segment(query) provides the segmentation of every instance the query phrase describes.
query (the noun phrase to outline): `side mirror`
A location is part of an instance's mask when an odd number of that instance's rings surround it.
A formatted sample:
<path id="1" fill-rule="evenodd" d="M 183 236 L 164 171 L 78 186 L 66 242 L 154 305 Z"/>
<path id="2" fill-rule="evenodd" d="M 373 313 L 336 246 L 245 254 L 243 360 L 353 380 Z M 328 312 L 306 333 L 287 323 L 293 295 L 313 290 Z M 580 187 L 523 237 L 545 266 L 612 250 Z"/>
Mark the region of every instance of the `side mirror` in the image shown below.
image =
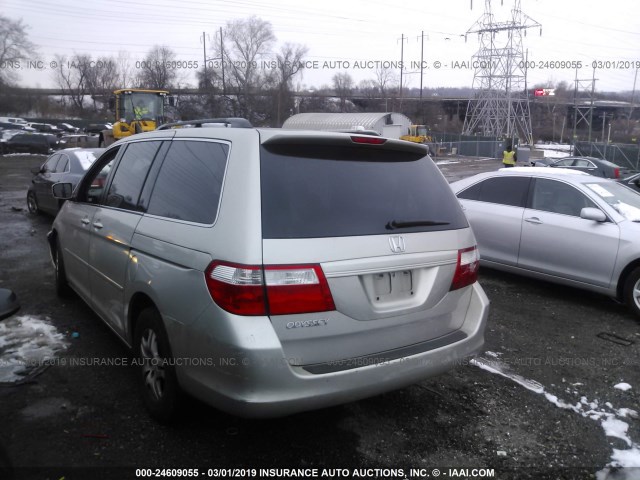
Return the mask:
<path id="1" fill-rule="evenodd" d="M 20 308 L 17 298 L 14 292 L 8 289 L 0 289 L 0 320 L 3 320 L 7 318 L 17 312 Z"/>
<path id="2" fill-rule="evenodd" d="M 64 183 L 60 182 L 53 185 L 52 188 L 52 192 L 54 197 L 60 199 L 66 200 L 72 198 L 73 187 L 71 183 Z"/>
<path id="3" fill-rule="evenodd" d="M 174 107 L 176 106 L 177 101 L 175 96 L 169 96 L 167 97 L 169 106 Z"/>
<path id="4" fill-rule="evenodd" d="M 115 109 L 115 97 L 110 97 L 108 103 L 108 107 L 110 111 L 114 111 Z"/>
<path id="5" fill-rule="evenodd" d="M 36 174 L 38 174 L 44 171 L 44 168 L 42 167 L 34 167 L 30 169 L 31 173 Z"/>
<path id="6" fill-rule="evenodd" d="M 603 222 L 607 220 L 607 218 L 604 212 L 597 208 L 586 207 L 581 209 L 580 216 L 581 218 L 598 222 Z"/>

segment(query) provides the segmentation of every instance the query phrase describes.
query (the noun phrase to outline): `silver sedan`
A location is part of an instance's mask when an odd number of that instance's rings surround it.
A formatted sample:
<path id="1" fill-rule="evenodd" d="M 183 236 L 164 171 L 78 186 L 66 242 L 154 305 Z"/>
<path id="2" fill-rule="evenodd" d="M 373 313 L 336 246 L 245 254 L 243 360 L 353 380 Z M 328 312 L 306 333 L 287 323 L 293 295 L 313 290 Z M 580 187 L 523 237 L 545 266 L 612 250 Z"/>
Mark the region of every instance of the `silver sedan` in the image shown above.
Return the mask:
<path id="1" fill-rule="evenodd" d="M 461 203 L 477 239 L 482 264 L 494 268 L 605 294 L 625 302 L 634 313 L 640 316 L 640 194 L 617 182 L 565 169 L 537 167 L 517 167 L 479 174 L 453 183 L 451 187 Z"/>

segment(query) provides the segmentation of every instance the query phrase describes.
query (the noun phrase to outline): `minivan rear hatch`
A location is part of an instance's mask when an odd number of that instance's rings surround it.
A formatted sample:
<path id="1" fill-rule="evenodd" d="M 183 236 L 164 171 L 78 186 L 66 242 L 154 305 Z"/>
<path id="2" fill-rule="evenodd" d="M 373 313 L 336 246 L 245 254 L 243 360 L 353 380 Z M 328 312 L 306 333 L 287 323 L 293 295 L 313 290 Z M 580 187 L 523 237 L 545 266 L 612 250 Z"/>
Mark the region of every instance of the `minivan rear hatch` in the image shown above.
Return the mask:
<path id="1" fill-rule="evenodd" d="M 462 251 L 474 246 L 473 237 L 460 206 L 443 176 L 421 145 L 375 137 L 351 135 L 278 134 L 263 141 L 261 153 L 261 177 L 263 262 L 270 318 L 291 365 L 314 365 L 360 358 L 386 352 L 399 352 L 439 346 L 461 338 L 456 334 L 464 319 L 470 296 L 469 289 L 452 287 Z"/>

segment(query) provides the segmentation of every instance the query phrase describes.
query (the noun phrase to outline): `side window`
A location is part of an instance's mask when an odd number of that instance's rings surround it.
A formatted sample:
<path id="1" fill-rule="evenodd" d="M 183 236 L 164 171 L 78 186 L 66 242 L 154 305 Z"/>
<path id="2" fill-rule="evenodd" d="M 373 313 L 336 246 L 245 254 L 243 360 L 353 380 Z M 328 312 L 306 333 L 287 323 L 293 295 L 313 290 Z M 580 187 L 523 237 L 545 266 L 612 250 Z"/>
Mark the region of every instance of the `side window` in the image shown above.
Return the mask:
<path id="1" fill-rule="evenodd" d="M 131 210 L 137 210 L 138 200 L 151 165 L 161 143 L 160 141 L 150 141 L 148 142 L 135 142 L 128 145 L 118 165 L 108 191 L 105 203 L 108 206 Z"/>
<path id="2" fill-rule="evenodd" d="M 56 166 L 55 171 L 55 173 L 63 173 L 67 171 L 68 171 L 69 161 L 69 159 L 67 155 L 62 154 L 61 156 L 60 154 L 60 159 Z"/>
<path id="3" fill-rule="evenodd" d="M 495 177 L 487 179 L 469 188 L 458 194 L 458 198 L 480 201 L 510 206 L 524 207 L 530 181 L 530 177 L 506 176 L 504 177 Z"/>
<path id="4" fill-rule="evenodd" d="M 598 208 L 592 201 L 581 192 L 572 186 L 558 181 L 547 179 L 536 179 L 532 192 L 531 199 L 531 208 L 538 210 L 567 215 L 576 216 L 580 216 L 581 208 L 590 207 Z"/>
<path id="5" fill-rule="evenodd" d="M 574 162 L 574 166 L 579 167 L 594 168 L 595 166 L 593 163 L 588 160 L 584 159 L 578 159 Z"/>
<path id="6" fill-rule="evenodd" d="M 86 202 L 96 204 L 100 202 L 107 182 L 107 179 L 119 150 L 118 148 L 114 148 L 100 158 L 94 169 L 90 169 L 81 182 L 78 189 L 77 198 L 78 202 Z"/>
<path id="7" fill-rule="evenodd" d="M 147 213 L 170 218 L 206 224 L 210 224 L 214 222 L 217 212 L 227 160 L 229 146 L 221 143 L 198 141 L 179 141 L 175 140 L 171 144 L 158 175 L 153 191 L 150 198 Z"/>
<path id="8" fill-rule="evenodd" d="M 44 173 L 52 173 L 56 171 L 56 165 L 60 159 L 61 155 L 58 154 L 51 157 L 44 165 Z"/>
<path id="9" fill-rule="evenodd" d="M 552 165 L 562 167 L 570 166 L 572 165 L 574 160 L 572 159 L 568 159 L 564 160 L 557 161 Z"/>

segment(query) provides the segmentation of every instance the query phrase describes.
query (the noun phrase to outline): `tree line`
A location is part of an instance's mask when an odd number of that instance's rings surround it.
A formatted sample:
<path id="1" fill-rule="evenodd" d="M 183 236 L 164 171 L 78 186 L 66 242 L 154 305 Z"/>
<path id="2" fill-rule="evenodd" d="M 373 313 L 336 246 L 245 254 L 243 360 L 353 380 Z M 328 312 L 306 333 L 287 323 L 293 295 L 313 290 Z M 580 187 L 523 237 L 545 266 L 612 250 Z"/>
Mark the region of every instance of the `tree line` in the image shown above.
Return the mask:
<path id="1" fill-rule="evenodd" d="M 312 89 L 302 84 L 305 64 L 309 50 L 304 44 L 284 43 L 274 52 L 277 41 L 271 23 L 254 16 L 230 21 L 209 40 L 205 59 L 183 62 L 169 45 L 155 45 L 139 60 L 131 58 L 130 52 L 120 52 L 116 55 L 94 56 L 90 53 L 76 53 L 72 55 L 56 55 L 51 80 L 65 95 L 54 101 L 46 97 L 16 96 L 20 78 L 16 69 L 0 68 L 0 112 L 46 116 L 61 116 L 111 120 L 108 103 L 112 91 L 119 88 L 143 88 L 172 90 L 193 87 L 189 72 L 195 71 L 197 95 L 181 95 L 170 113 L 175 120 L 224 116 L 245 117 L 254 124 L 279 127 L 291 114 L 306 112 L 393 111 L 404 113 L 418 123 L 427 124 L 436 131 L 461 131 L 467 104 L 446 105 L 436 102 L 418 103 L 407 100 L 420 95 L 419 89 L 410 89 L 405 78 L 401 89 L 397 69 L 382 65 L 373 70 L 373 78 L 356 83 L 348 72 L 335 72 L 330 85 Z M 574 92 L 565 81 L 555 85 L 557 95 L 537 101 L 531 112 L 534 131 L 547 140 L 569 141 L 571 117 L 568 107 Z M 0 67 L 8 66 L 37 57 L 37 46 L 29 40 L 26 25 L 20 20 L 13 20 L 0 14 Z M 626 119 L 615 119 L 613 114 L 602 120 L 615 123 L 614 131 L 632 136 L 636 123 L 631 121 L 632 109 Z M 422 95 L 439 95 L 447 89 L 425 90 Z M 533 87 L 554 87 L 552 83 Z"/>

